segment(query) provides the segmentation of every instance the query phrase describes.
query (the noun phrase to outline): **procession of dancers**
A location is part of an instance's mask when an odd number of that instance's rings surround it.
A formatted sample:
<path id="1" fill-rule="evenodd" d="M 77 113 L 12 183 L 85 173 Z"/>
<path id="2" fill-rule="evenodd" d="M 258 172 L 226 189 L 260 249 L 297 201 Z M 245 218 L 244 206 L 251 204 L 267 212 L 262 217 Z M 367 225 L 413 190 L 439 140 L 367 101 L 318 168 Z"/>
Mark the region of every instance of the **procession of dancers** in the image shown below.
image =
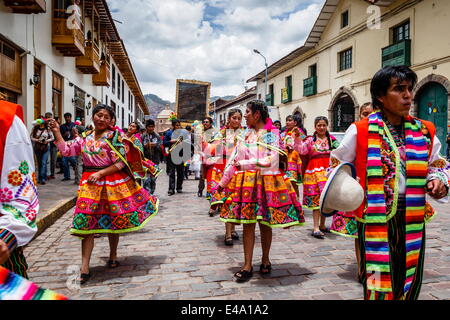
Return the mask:
<path id="1" fill-rule="evenodd" d="M 414 300 L 419 296 L 424 266 L 425 242 L 425 226 L 435 213 L 426 196 L 445 202 L 449 194 L 450 164 L 440 154 L 441 146 L 433 123 L 410 116 L 417 76 L 410 68 L 402 67 L 384 67 L 374 75 L 371 84 L 372 102 L 360 106 L 360 119 L 348 128 L 341 143 L 330 134 L 328 117 L 320 116 L 314 119 L 314 132 L 308 134 L 300 117 L 293 115 L 286 116 L 284 128 L 273 122 L 264 101 L 255 100 L 248 103 L 245 112 L 235 108 L 228 112 L 226 126 L 214 131 L 212 119 L 208 117 L 184 131 L 178 118 L 172 117 L 172 128 L 162 138 L 154 132 L 154 121 L 146 123 L 146 132 L 141 136 L 136 122 L 125 133 L 115 126 L 115 112 L 110 106 L 99 104 L 92 111 L 93 128 L 80 133 L 75 130 L 73 139 L 65 141 L 57 121 L 51 119 L 45 124 L 51 132 L 56 146 L 64 157 L 81 156 L 83 167 L 70 234 L 81 238 L 81 258 L 80 283 L 84 284 L 91 278 L 90 263 L 95 234 L 108 234 L 110 248 L 108 268 L 116 268 L 120 263 L 117 250 L 121 234 L 142 229 L 158 213 L 159 199 L 154 195 L 156 180 L 161 171 L 155 150 L 164 150 L 169 178 L 169 197 L 182 192 L 187 162 L 194 166 L 193 159 L 200 161 L 198 198 L 203 198 L 204 187 L 210 207 L 206 214 L 224 224 L 224 244 L 231 247 L 239 236 L 237 225 L 242 225 L 243 263 L 233 276 L 236 282 L 250 281 L 255 271 L 269 276 L 273 268 L 270 258 L 273 229 L 294 229 L 305 224 L 304 209 L 312 210 L 313 231 L 309 234 L 320 242 L 330 232 L 355 239 L 355 258 L 358 264 L 358 278 L 363 287 L 365 300 Z M 39 206 L 33 157 L 20 106 L 2 101 L 1 117 L 2 153 L 18 157 L 2 157 L 1 200 L 4 204 L 0 217 L 0 264 L 10 272 L 27 278 L 26 263 L 22 248 L 32 239 L 36 231 L 35 219 Z M 253 270 L 253 256 L 257 223 L 261 237 L 262 257 L 257 271 Z M 331 218 L 331 228 L 325 226 L 327 216 Z"/>

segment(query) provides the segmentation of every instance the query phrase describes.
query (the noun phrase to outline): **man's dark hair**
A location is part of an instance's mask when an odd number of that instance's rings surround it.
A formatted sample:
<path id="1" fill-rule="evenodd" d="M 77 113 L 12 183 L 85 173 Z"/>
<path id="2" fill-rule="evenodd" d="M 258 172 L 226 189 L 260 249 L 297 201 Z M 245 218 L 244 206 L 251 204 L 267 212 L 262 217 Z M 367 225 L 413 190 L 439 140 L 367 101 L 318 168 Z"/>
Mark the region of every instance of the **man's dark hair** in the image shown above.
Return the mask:
<path id="1" fill-rule="evenodd" d="M 184 128 L 188 131 L 191 131 L 192 127 L 189 125 L 188 125 Z"/>
<path id="2" fill-rule="evenodd" d="M 72 114 L 68 112 L 64 114 L 64 118 L 65 117 L 69 116 L 72 117 Z"/>
<path id="3" fill-rule="evenodd" d="M 146 122 L 146 127 L 151 126 L 155 126 L 155 121 L 151 119 L 148 119 Z"/>
<path id="4" fill-rule="evenodd" d="M 396 79 L 397 83 L 399 84 L 404 81 L 410 82 L 413 88 L 417 83 L 418 78 L 416 73 L 406 66 L 389 66 L 383 68 L 376 73 L 373 78 L 370 87 L 372 102 L 374 109 L 379 109 L 383 107 L 383 104 L 377 99 L 386 95 L 389 88 L 391 84 L 391 79 Z"/>
<path id="5" fill-rule="evenodd" d="M 173 127 L 176 127 L 174 126 L 178 123 L 181 123 L 180 120 L 172 120 L 172 122 L 171 122 Z"/>

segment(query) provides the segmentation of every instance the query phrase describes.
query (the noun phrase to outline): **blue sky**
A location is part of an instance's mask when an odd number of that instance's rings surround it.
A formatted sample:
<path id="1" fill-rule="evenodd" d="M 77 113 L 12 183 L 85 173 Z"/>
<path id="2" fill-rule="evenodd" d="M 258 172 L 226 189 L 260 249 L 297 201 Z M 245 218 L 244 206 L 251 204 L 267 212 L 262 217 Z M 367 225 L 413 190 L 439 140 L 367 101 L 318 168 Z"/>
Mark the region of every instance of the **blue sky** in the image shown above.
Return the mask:
<path id="1" fill-rule="evenodd" d="M 266 56 L 269 63 L 273 62 L 302 45 L 323 6 L 324 0 L 136 0 L 107 0 L 114 18 L 124 23 L 117 25 L 119 32 L 125 43 L 143 92 L 156 94 L 165 99 L 175 101 L 175 84 L 177 78 L 207 81 L 212 83 L 212 95 L 237 95 L 243 92 L 245 86 L 252 86 L 244 81 L 263 69 L 264 63 L 261 57 L 254 54 L 252 49 L 257 48 Z"/>

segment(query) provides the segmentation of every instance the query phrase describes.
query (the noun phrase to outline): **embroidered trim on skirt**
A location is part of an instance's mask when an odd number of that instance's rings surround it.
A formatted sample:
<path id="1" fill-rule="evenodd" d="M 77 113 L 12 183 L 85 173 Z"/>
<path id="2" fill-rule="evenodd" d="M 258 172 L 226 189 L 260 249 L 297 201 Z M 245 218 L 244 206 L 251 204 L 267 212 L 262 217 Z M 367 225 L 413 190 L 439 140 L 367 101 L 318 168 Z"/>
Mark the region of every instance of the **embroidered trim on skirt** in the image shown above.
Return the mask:
<path id="1" fill-rule="evenodd" d="M 94 184 L 87 183 L 88 177 L 94 173 L 90 172 L 83 173 L 80 183 L 72 227 L 70 232 L 75 235 L 84 234 L 107 233 L 123 233 L 135 231 L 144 227 L 147 222 L 157 214 L 159 203 L 158 199 L 136 183 L 135 180 L 123 171 L 118 172 L 104 177 Z"/>
<path id="2" fill-rule="evenodd" d="M 286 175 L 290 180 L 293 184 L 300 185 L 302 184 L 302 161 L 298 152 L 294 150 L 290 150 L 288 154 L 288 167 L 285 173 Z"/>
<path id="3" fill-rule="evenodd" d="M 310 160 L 304 174 L 303 179 L 303 206 L 313 210 L 320 209 L 320 196 L 323 189 L 327 181 L 326 171 L 329 166 L 329 157 L 322 157 L 318 158 L 314 158 Z"/>
<path id="4" fill-rule="evenodd" d="M 345 213 L 341 212 L 337 212 L 337 213 L 333 215 L 330 230 L 332 233 L 347 237 L 356 238 L 358 237 L 358 227 L 357 222 L 355 217 Z"/>
<path id="5" fill-rule="evenodd" d="M 274 175 L 262 175 L 259 170 L 236 171 L 224 194 L 214 194 L 215 199 L 226 199 L 221 207 L 220 216 L 220 221 L 242 224 L 255 223 L 259 222 L 272 228 L 288 227 L 298 225 L 303 225 L 305 221 L 302 208 L 298 200 L 294 189 L 288 178 L 282 173 Z"/>

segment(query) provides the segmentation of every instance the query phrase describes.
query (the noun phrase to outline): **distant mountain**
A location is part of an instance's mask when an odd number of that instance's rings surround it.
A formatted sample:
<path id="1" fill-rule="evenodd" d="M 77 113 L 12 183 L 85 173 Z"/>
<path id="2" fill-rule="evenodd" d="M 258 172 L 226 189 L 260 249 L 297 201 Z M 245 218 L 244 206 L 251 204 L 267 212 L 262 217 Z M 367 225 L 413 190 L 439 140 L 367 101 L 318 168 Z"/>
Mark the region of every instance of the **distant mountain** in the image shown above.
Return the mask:
<path id="1" fill-rule="evenodd" d="M 236 98 L 236 96 L 228 95 L 230 96 L 218 97 L 220 96 L 215 96 L 210 98 L 210 102 L 212 103 L 219 99 L 227 100 L 231 100 L 235 98 Z"/>
<path id="2" fill-rule="evenodd" d="M 157 116 L 161 111 L 165 109 L 166 105 L 169 104 L 172 111 L 174 110 L 175 104 L 176 103 L 161 99 L 158 95 L 153 94 L 145 94 L 144 97 L 146 101 L 149 108 L 150 114 L 150 118 L 156 120 Z M 222 97 L 216 96 L 210 98 L 211 103 L 219 99 L 220 98 L 224 100 L 231 100 L 237 97 L 235 96 L 229 95 L 231 96 L 226 96 Z"/>
<path id="3" fill-rule="evenodd" d="M 155 120 L 157 116 L 161 111 L 165 109 L 166 105 L 169 104 L 171 110 L 174 110 L 175 103 L 173 103 L 169 101 L 161 99 L 160 97 L 154 94 L 145 94 L 144 97 L 147 103 L 150 113 L 150 117 Z"/>

